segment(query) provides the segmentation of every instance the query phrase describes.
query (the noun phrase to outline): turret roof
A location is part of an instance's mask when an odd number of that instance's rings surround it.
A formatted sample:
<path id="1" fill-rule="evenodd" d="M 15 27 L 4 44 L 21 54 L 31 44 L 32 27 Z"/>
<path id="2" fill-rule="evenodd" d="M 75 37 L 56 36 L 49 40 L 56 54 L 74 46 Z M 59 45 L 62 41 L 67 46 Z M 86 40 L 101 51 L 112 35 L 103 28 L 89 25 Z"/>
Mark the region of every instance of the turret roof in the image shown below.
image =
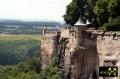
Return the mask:
<path id="1" fill-rule="evenodd" d="M 81 16 L 76 23 L 73 25 L 78 25 L 76 26 L 80 25 L 78 26 L 83 25 L 81 26 L 87 25 L 82 21 Z"/>
<path id="2" fill-rule="evenodd" d="M 87 22 L 85 23 L 82 21 L 81 16 L 76 23 L 73 25 L 78 26 L 85 26 L 89 24 L 91 23 L 87 20 Z"/>

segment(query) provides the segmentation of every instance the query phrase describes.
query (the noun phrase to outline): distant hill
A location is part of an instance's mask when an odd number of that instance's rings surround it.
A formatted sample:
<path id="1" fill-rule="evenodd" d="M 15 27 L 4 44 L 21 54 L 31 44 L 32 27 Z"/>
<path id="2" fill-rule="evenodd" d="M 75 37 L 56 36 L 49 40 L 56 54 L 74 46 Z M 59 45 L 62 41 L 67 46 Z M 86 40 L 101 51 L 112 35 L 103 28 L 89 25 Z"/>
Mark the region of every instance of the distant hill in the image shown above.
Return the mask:
<path id="1" fill-rule="evenodd" d="M 44 22 L 46 21 L 27 21 L 13 20 L 0 20 L 0 34 L 42 34 L 43 27 L 45 26 L 49 28 L 50 27 L 52 27 L 52 29 L 56 28 L 56 26 L 59 27 L 62 25 L 58 22 L 48 21 Z"/>
<path id="2" fill-rule="evenodd" d="M 42 22 L 44 21 L 26 21 L 12 20 L 0 20 L 0 25 L 14 25 L 27 26 L 44 26 L 53 27 L 57 26 L 55 25 L 60 26 L 60 23 L 59 22 L 55 22 L 51 21 L 53 22 L 48 21 L 44 22 L 46 21 Z"/>

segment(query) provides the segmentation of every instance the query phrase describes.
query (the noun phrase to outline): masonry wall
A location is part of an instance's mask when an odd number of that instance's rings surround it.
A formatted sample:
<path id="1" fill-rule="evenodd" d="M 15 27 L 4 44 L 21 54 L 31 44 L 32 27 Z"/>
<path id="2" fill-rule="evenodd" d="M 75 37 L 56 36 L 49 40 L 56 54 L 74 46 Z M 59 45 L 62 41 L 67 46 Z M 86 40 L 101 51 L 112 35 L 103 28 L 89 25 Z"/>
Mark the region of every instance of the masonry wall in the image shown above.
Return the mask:
<path id="1" fill-rule="evenodd" d="M 65 57 L 64 64 L 65 62 L 64 70 L 66 71 L 65 75 L 65 79 L 88 79 L 93 72 L 96 72 L 96 76 L 97 76 L 95 79 L 98 77 L 98 70 L 99 66 L 116 66 L 120 67 L 119 57 L 120 53 L 120 36 L 118 32 L 116 35 L 117 36 L 114 36 L 115 32 L 113 32 L 109 34 L 109 32 L 106 32 L 103 36 L 103 32 L 100 34 L 99 32 L 95 32 L 97 33 L 87 31 L 87 32 L 82 34 L 81 30 L 84 30 L 79 28 L 79 30 L 78 32 L 75 28 L 72 32 L 70 30 L 69 38 L 69 42 L 66 46 Z M 112 62 L 115 60 L 117 60 L 116 64 L 114 65 Z M 113 78 L 108 78 L 111 79 Z M 80 47 L 82 48 L 79 48 Z"/>
<path id="2" fill-rule="evenodd" d="M 62 55 L 63 60 L 60 61 L 63 61 L 59 63 L 65 63 L 61 65 L 63 65 L 64 75 L 63 79 L 88 79 L 93 72 L 96 72 L 96 76 L 98 76 L 98 67 L 101 66 L 112 66 L 110 65 L 118 66 L 120 67 L 119 57 L 120 49 L 120 35 L 119 33 L 115 34 L 115 32 L 110 33 L 108 32 L 104 34 L 96 31 L 96 33 L 95 33 L 92 31 L 86 31 L 84 27 L 82 29 L 81 27 L 75 28 L 75 27 L 71 29 L 65 29 L 61 30 L 61 34 L 60 38 L 64 38 L 65 39 L 67 38 L 69 42 L 63 46 L 61 47 L 66 47 L 65 49 L 61 50 L 64 55 Z M 58 43 L 60 42 L 59 39 L 54 39 L 52 38 L 58 36 L 56 35 L 52 36 L 52 37 L 48 35 L 49 38 L 46 38 L 45 42 L 44 43 L 41 47 L 42 49 L 41 58 L 42 56 L 42 65 L 43 69 L 50 63 L 53 53 L 58 52 L 57 50 L 61 48 L 55 48 L 60 46 L 57 44 L 64 44 L 65 41 L 61 42 L 63 43 Z M 118 61 L 114 64 L 113 65 L 113 60 L 117 59 L 116 60 Z M 117 57 L 118 55 L 118 59 Z M 95 79 L 97 79 L 96 77 Z"/>
<path id="3" fill-rule="evenodd" d="M 116 36 L 115 38 L 113 38 L 113 35 L 110 36 L 107 35 L 107 36 L 101 37 L 100 35 L 97 39 L 97 50 L 99 54 L 103 54 L 104 56 L 102 56 L 104 59 L 103 60 L 108 61 L 108 60 L 111 60 L 111 61 L 118 57 L 117 56 L 119 56 L 119 53 L 120 53 L 120 36 Z M 101 64 L 102 66 L 103 64 Z M 102 59 L 102 58 L 101 59 Z"/>
<path id="4" fill-rule="evenodd" d="M 99 37 L 97 39 L 97 49 L 99 56 L 99 65 L 102 66 L 118 66 L 119 68 L 120 69 L 120 34 L 118 33 L 114 38 L 114 35 L 112 35 L 116 33 L 112 32 L 114 33 L 111 35 L 104 35 L 103 37 L 99 35 Z M 119 71 L 119 77 L 120 75 L 120 70 Z"/>
<path id="5" fill-rule="evenodd" d="M 68 38 L 69 38 L 69 33 L 70 35 L 69 30 L 70 29 L 61 29 L 61 37 Z"/>

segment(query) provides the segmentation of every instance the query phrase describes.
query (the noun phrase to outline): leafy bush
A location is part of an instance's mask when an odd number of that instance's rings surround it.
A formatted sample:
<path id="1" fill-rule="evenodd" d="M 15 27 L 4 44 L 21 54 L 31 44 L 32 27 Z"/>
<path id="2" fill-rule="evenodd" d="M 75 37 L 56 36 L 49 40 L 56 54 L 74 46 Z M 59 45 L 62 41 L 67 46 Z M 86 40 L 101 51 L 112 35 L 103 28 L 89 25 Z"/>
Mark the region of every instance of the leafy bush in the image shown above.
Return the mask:
<path id="1" fill-rule="evenodd" d="M 106 31 L 120 31 L 120 17 L 118 17 L 115 19 L 110 18 L 108 23 L 105 23 L 104 26 Z"/>
<path id="2" fill-rule="evenodd" d="M 41 70 L 40 79 L 61 79 L 60 76 L 58 69 L 58 60 L 55 56 L 53 60 L 53 61 L 47 68 L 42 71 Z"/>

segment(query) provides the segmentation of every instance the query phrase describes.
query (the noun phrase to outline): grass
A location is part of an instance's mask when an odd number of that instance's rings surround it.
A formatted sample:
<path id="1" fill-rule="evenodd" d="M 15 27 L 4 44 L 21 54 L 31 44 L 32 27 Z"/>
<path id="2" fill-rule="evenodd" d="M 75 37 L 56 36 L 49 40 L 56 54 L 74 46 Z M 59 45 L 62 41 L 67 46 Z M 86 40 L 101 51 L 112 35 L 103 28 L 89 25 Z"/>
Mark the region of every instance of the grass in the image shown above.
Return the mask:
<path id="1" fill-rule="evenodd" d="M 30 39 L 28 38 L 35 40 L 41 41 L 41 35 L 12 35 L 4 34 L 0 34 L 0 40 L 10 40 L 8 41 L 13 40 L 21 40 Z"/>

